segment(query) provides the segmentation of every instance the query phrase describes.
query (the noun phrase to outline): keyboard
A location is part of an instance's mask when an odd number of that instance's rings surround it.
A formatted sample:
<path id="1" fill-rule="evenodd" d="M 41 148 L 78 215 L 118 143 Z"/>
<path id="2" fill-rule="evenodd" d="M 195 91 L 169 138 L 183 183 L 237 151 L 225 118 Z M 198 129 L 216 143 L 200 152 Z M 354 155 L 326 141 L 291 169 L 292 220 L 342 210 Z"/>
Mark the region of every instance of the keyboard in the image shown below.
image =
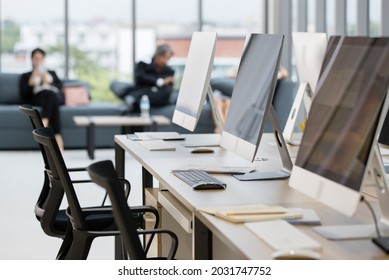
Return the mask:
<path id="1" fill-rule="evenodd" d="M 202 170 L 194 170 L 190 169 L 192 170 L 176 170 L 172 171 L 173 176 L 174 175 L 196 190 L 215 189 L 225 189 L 227 185 L 213 176 Z"/>
<path id="2" fill-rule="evenodd" d="M 321 250 L 321 245 L 317 242 L 297 229 L 286 221 L 282 220 L 275 220 L 273 221 L 256 222 L 250 223 L 246 223 L 245 226 L 261 239 L 265 242 L 276 251 L 283 250 L 310 249 L 315 250 Z"/>

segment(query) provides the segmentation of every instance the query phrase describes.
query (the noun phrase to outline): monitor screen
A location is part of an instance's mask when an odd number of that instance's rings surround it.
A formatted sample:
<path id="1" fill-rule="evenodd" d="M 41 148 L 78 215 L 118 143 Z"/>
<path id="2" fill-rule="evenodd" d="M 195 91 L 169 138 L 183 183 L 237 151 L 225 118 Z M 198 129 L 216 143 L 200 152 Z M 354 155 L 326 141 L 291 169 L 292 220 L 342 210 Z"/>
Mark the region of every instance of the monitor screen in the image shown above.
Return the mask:
<path id="1" fill-rule="evenodd" d="M 320 72 L 326 49 L 327 45 L 327 37 L 326 33 L 293 32 L 292 35 L 294 52 L 296 59 L 296 64 L 299 81 L 308 83 L 313 93 L 314 93 Z"/>
<path id="2" fill-rule="evenodd" d="M 192 36 L 191 42 L 183 75 L 172 121 L 177 124 L 193 132 L 198 122 L 203 106 L 205 102 L 207 93 L 209 89 L 209 84 L 212 70 L 217 34 L 216 32 L 194 32 Z"/>
<path id="3" fill-rule="evenodd" d="M 353 191 L 359 191 L 363 183 L 376 133 L 377 127 L 389 85 L 389 38 L 349 37 L 334 36 L 329 41 L 328 48 L 316 89 L 315 99 L 313 101 L 295 165 L 292 174 L 290 185 L 309 192 L 318 198 L 322 198 L 335 207 L 342 208 L 348 199 L 334 189 L 334 194 L 326 193 L 327 183 L 333 182 L 340 187 L 344 186 Z M 311 175 L 316 175 L 326 180 L 320 180 L 313 177 L 311 181 L 301 170 L 309 171 Z M 355 205 L 345 211 L 350 213 Z M 299 176 L 301 180 L 297 180 Z"/>
<path id="4" fill-rule="evenodd" d="M 254 159 L 260 140 L 263 130 L 267 113 L 272 100 L 276 82 L 281 50 L 283 42 L 283 35 L 267 34 L 252 34 L 246 46 L 241 59 L 228 113 L 221 139 L 221 146 L 251 161 Z"/>

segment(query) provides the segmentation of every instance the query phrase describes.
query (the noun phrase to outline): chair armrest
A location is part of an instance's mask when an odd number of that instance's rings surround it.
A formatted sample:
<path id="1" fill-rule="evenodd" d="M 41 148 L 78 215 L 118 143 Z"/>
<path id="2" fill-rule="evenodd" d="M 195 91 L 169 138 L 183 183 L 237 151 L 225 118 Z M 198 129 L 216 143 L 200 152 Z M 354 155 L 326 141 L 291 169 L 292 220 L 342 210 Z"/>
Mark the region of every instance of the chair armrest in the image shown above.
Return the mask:
<path id="1" fill-rule="evenodd" d="M 152 230 L 138 230 L 138 234 L 146 235 L 147 234 L 152 234 L 153 236 L 156 234 L 166 234 L 170 236 L 171 240 L 171 244 L 170 248 L 167 258 L 169 260 L 175 259 L 174 258 L 177 251 L 178 245 L 178 240 L 177 235 L 173 232 L 169 230 L 161 229 L 154 229 Z M 147 254 L 148 250 L 146 251 L 145 249 L 145 253 Z"/>
<path id="2" fill-rule="evenodd" d="M 136 87 L 135 86 L 135 85 L 131 83 L 123 81 L 115 80 L 111 81 L 109 88 L 118 98 L 123 99 L 127 92 Z"/>
<path id="3" fill-rule="evenodd" d="M 83 167 L 78 168 L 78 167 L 74 168 L 69 168 L 67 169 L 69 173 L 70 172 L 80 172 L 85 171 L 86 173 L 87 169 Z"/>

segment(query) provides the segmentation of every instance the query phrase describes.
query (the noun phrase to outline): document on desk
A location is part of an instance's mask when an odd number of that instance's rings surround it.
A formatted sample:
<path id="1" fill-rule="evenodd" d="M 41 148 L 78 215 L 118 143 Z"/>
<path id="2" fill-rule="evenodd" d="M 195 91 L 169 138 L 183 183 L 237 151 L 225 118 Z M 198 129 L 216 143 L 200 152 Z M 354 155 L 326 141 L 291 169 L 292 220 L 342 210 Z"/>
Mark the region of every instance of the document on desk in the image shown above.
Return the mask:
<path id="1" fill-rule="evenodd" d="M 142 141 L 153 140 L 164 140 L 168 141 L 173 140 L 185 140 L 185 136 L 182 135 L 176 132 L 136 132 L 136 133 L 132 135 L 128 135 L 129 139 L 134 140 Z"/>
<path id="2" fill-rule="evenodd" d="M 140 142 L 142 145 L 143 146 L 150 151 L 175 151 L 176 149 L 176 148 L 167 142 L 166 142 L 163 140 L 150 140 L 146 141 L 140 141 Z"/>
<path id="3" fill-rule="evenodd" d="M 215 216 L 222 219 L 235 223 L 241 223 L 250 222 L 271 220 L 280 219 L 299 219 L 303 217 L 302 212 L 293 212 L 286 208 L 276 205 L 272 205 L 255 204 L 251 205 L 229 206 L 220 207 L 204 208 L 198 209 L 201 211 Z"/>
<path id="4" fill-rule="evenodd" d="M 197 165 L 191 164 L 189 165 L 185 165 L 175 169 L 178 170 L 202 170 L 208 172 L 206 173 L 215 174 L 235 174 L 233 175 L 245 174 L 253 171 L 257 169 L 256 168 L 252 166 L 222 166 L 211 166 Z"/>

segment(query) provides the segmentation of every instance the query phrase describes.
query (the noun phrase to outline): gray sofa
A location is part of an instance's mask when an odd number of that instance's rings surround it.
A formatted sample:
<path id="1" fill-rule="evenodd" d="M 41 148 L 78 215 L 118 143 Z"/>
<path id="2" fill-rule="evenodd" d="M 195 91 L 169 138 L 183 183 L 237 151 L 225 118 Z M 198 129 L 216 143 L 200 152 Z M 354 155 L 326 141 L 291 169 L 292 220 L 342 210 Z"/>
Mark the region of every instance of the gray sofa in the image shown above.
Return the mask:
<path id="1" fill-rule="evenodd" d="M 8 73 L 0 73 L 0 150 L 13 149 L 36 149 L 37 145 L 33 139 L 31 131 L 32 129 L 31 124 L 27 117 L 21 114 L 19 111 L 20 98 L 19 93 L 19 84 L 20 74 Z M 123 113 L 125 107 L 121 104 L 114 104 L 90 102 L 88 105 L 78 106 L 61 106 L 60 111 L 61 116 L 62 132 L 65 144 L 65 148 L 84 148 L 86 145 L 86 129 L 81 127 L 77 127 L 73 120 L 73 116 L 78 115 L 119 115 Z M 113 135 L 120 133 L 120 128 L 116 127 L 96 127 L 96 147 L 113 147 Z M 77 83 L 77 81 L 64 81 L 64 85 Z M 86 86 L 88 84 L 82 83 Z"/>
<path id="2" fill-rule="evenodd" d="M 31 125 L 28 119 L 19 112 L 20 97 L 19 96 L 19 84 L 20 74 L 16 74 L 0 73 L 0 150 L 13 149 L 36 149 L 37 145 L 32 137 L 31 130 Z M 126 106 L 122 104 L 96 103 L 92 101 L 88 105 L 80 106 L 61 106 L 60 112 L 61 116 L 62 132 L 66 149 L 82 148 L 86 148 L 86 129 L 82 127 L 77 127 L 73 120 L 73 116 L 78 115 L 120 115 L 124 114 L 126 110 Z M 295 83 L 289 80 L 283 80 L 278 83 L 273 101 L 276 113 L 282 129 L 285 125 L 291 107 L 295 96 Z M 109 147 L 113 147 L 114 142 L 113 135 L 121 133 L 120 127 L 96 127 L 96 148 Z M 213 133 L 215 128 L 212 116 L 212 111 L 208 102 L 204 107 L 197 126 L 194 133 Z M 228 79 L 213 79 L 210 86 L 215 90 L 220 90 L 223 94 L 231 96 L 234 85 L 234 80 Z M 158 115 L 163 115 L 171 119 L 174 111 L 177 96 L 177 92 L 172 94 L 169 104 L 165 106 L 157 108 L 151 108 L 151 114 Z M 130 86 L 129 82 L 113 81 L 110 86 L 113 93 L 119 96 L 126 87 Z M 161 131 L 176 131 L 180 133 L 190 133 L 186 129 L 174 124 L 167 126 L 161 126 L 157 129 Z M 268 132 L 272 130 L 268 124 L 264 130 Z M 69 83 L 73 83 L 76 81 L 64 81 L 65 85 Z"/>
<path id="3" fill-rule="evenodd" d="M 293 104 L 296 92 L 296 83 L 288 79 L 284 79 L 277 82 L 276 88 L 273 100 L 273 104 L 281 129 L 283 129 L 288 118 L 290 110 Z M 213 133 L 215 129 L 213 121 L 211 106 L 207 103 L 204 107 L 195 131 L 195 133 Z M 224 95 L 231 97 L 234 88 L 235 80 L 226 78 L 215 78 L 211 80 L 210 84 L 213 90 L 219 90 Z M 171 97 L 168 105 L 158 108 L 151 108 L 151 114 L 160 114 L 172 119 L 178 92 L 174 92 Z M 129 83 L 121 81 L 113 81 L 110 86 L 111 90 L 120 98 L 122 98 L 124 91 L 128 88 L 134 87 Z M 160 130 L 170 131 L 172 130 L 181 133 L 188 133 L 188 131 L 178 125 L 172 124 L 172 125 L 160 128 Z M 272 130 L 268 122 L 265 127 L 265 132 L 271 132 Z"/>

